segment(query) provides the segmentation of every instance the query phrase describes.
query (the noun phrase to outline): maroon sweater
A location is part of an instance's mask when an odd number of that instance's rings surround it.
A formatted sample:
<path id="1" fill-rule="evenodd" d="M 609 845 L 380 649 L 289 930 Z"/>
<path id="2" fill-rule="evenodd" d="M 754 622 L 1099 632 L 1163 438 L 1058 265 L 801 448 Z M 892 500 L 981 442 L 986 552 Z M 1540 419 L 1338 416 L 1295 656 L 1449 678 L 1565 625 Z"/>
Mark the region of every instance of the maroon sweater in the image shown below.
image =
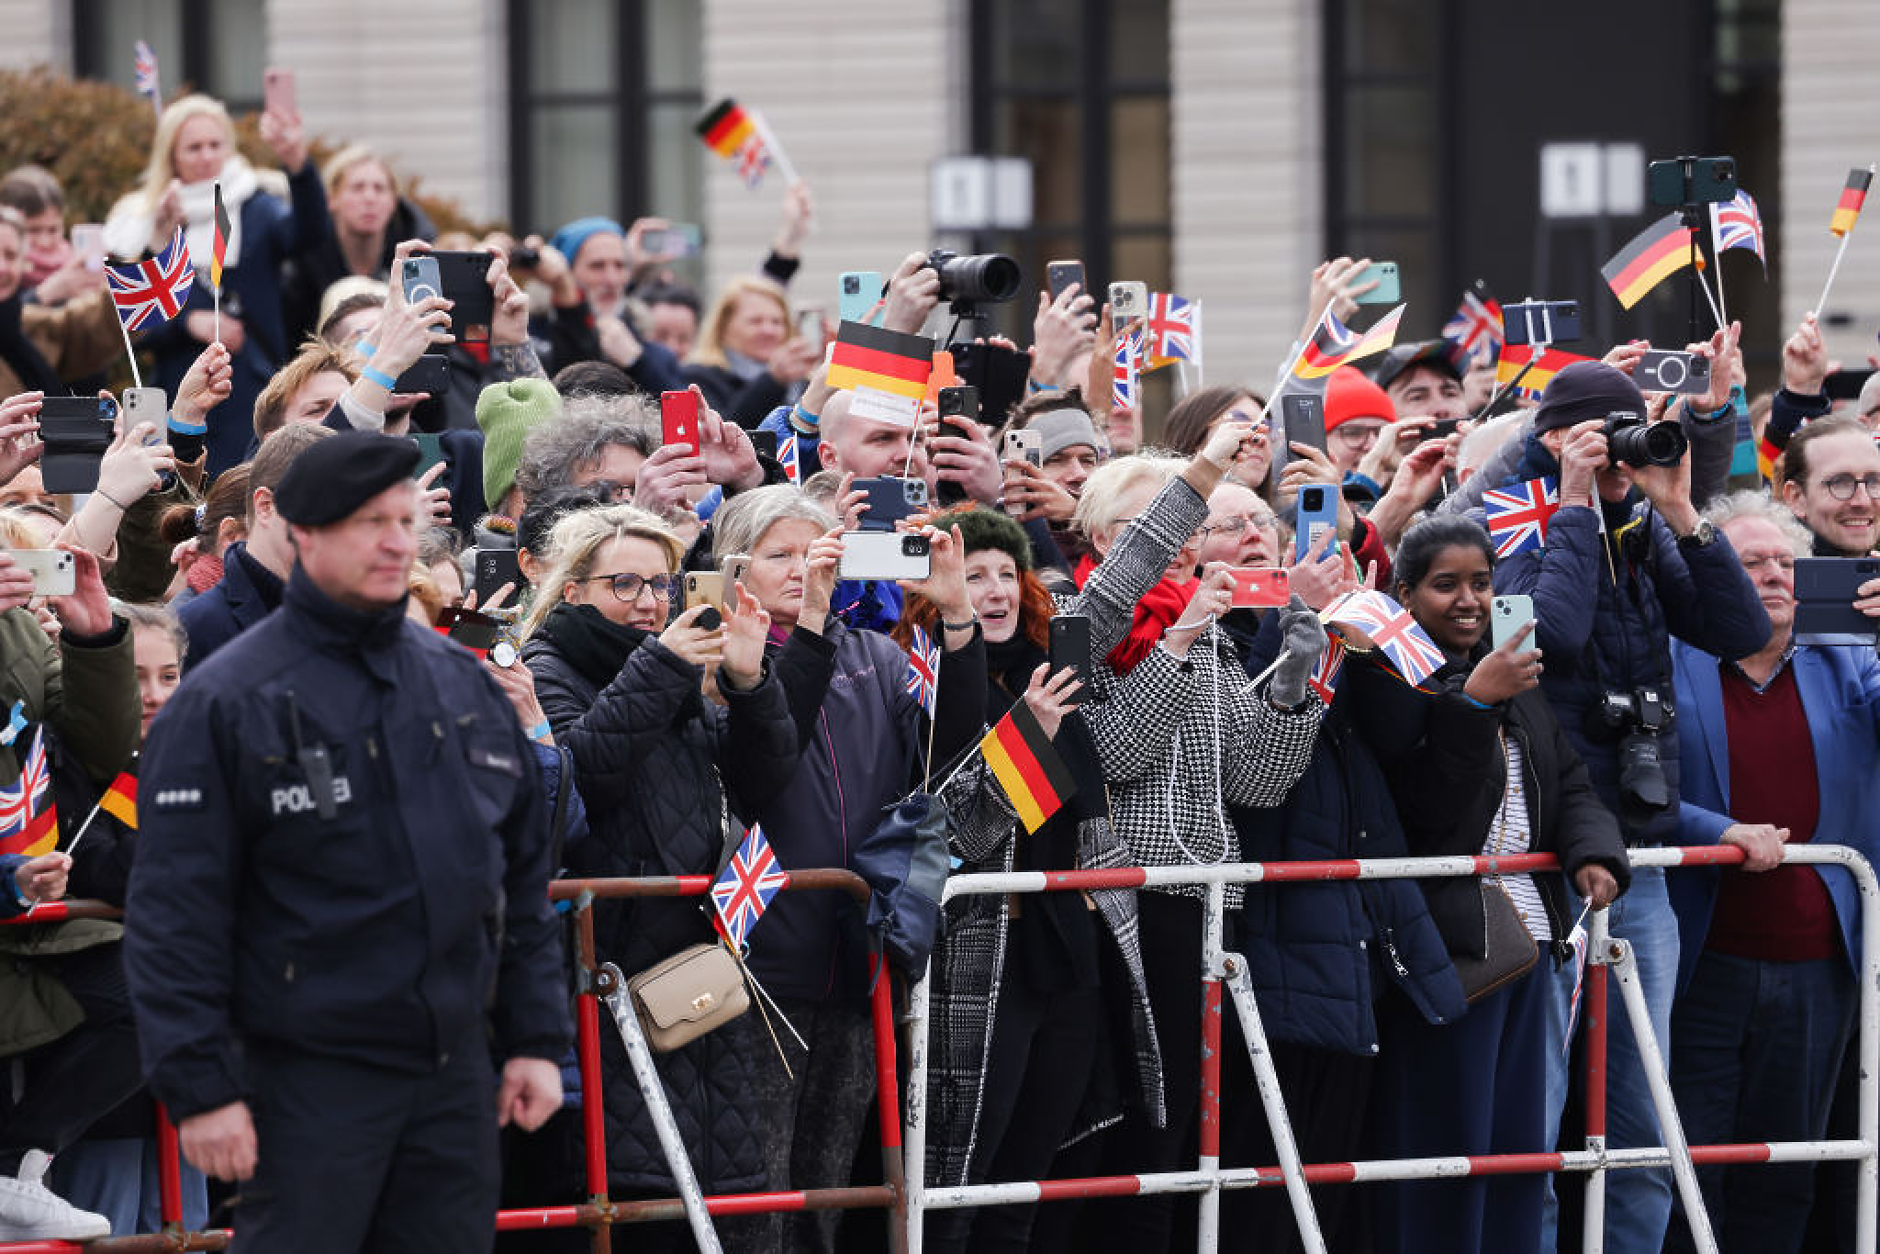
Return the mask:
<path id="1" fill-rule="evenodd" d="M 1786 665 L 1761 694 L 1732 664 L 1719 664 L 1729 758 L 1730 817 L 1739 823 L 1766 824 L 1789 828 L 1791 845 L 1811 841 L 1819 815 L 1819 783 L 1809 726 L 1796 683 L 1793 665 Z M 1810 866 L 1786 865 L 1758 874 L 1727 867 L 1723 872 L 1705 947 L 1740 958 L 1790 962 L 1834 958 L 1840 950 L 1839 931 L 1830 897 L 1817 871 Z"/>

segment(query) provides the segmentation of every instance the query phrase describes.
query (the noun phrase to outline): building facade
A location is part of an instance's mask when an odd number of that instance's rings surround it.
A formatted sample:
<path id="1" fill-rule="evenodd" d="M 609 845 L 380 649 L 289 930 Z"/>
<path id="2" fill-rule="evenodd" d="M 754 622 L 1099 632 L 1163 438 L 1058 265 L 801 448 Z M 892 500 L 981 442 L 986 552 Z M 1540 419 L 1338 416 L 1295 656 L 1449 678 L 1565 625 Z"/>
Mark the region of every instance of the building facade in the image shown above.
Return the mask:
<path id="1" fill-rule="evenodd" d="M 841 271 L 890 270 L 905 253 L 935 245 L 1013 252 L 1035 284 L 1047 258 L 1082 257 L 1094 283 L 1130 278 L 1205 301 L 1205 379 L 1268 385 L 1295 334 L 1310 266 L 1335 251 L 1399 261 L 1410 335 L 1434 334 L 1468 282 L 1483 278 L 1501 298 L 1581 299 L 1591 334 L 1683 342 L 1693 290 L 1680 275 L 1632 311 L 1621 311 L 1598 279 L 1597 265 L 1662 208 L 1606 220 L 1540 218 L 1539 146 L 1559 140 L 1639 144 L 1650 157 L 1728 152 L 1761 204 L 1772 253 L 1767 279 L 1747 253 L 1723 259 L 1728 302 L 1760 367 L 1772 370 L 1782 335 L 1817 299 L 1837 242 L 1825 226 L 1847 169 L 1880 158 L 1880 114 L 1867 83 L 1880 48 L 1880 5 L 1868 0 L 1594 0 L 1554 8 L 1462 0 L 763 0 L 0 0 L 0 64 L 43 64 L 129 83 L 134 39 L 157 46 L 168 93 L 187 80 L 243 107 L 258 107 L 263 65 L 293 67 L 308 129 L 332 140 L 364 140 L 475 216 L 545 233 L 572 216 L 655 214 L 702 225 L 707 246 L 692 275 L 707 289 L 756 263 L 776 225 L 778 180 L 752 192 L 693 138 L 692 119 L 725 94 L 760 108 L 817 196 L 818 221 L 795 296 L 832 304 Z M 1033 170 L 1031 226 L 962 236 L 931 230 L 931 169 L 937 158 L 978 153 L 1027 157 Z M 1857 230 L 1825 315 L 1834 353 L 1851 366 L 1864 364 L 1880 321 L 1880 221 Z M 1034 291 L 1002 313 L 1006 326 L 1028 322 Z"/>

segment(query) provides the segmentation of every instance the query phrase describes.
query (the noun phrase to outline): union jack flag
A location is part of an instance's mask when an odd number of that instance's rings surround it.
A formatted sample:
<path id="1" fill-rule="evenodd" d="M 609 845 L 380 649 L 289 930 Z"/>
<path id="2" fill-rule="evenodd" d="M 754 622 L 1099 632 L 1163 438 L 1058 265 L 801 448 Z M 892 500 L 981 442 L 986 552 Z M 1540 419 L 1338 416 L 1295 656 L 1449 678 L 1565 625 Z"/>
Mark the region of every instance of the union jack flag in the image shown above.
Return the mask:
<path id="1" fill-rule="evenodd" d="M 736 156 L 737 169 L 748 188 L 756 189 L 760 185 L 771 164 L 771 153 L 761 133 L 755 131 L 746 141 Z"/>
<path id="2" fill-rule="evenodd" d="M 1149 367 L 1155 369 L 1178 360 L 1199 361 L 1199 329 L 1197 323 L 1198 302 L 1191 302 L 1174 294 L 1156 293 L 1151 296 L 1146 328 L 1146 351 Z"/>
<path id="3" fill-rule="evenodd" d="M 740 952 L 747 950 L 749 934 L 779 891 L 787 885 L 789 877 L 779 865 L 760 826 L 753 825 L 732 858 L 712 886 L 710 893 L 727 939 Z"/>
<path id="4" fill-rule="evenodd" d="M 787 432 L 781 435 L 778 450 L 778 462 L 786 474 L 788 481 L 793 484 L 801 484 L 800 465 L 800 452 L 797 435 Z"/>
<path id="5" fill-rule="evenodd" d="M 1766 268 L 1766 252 L 1764 231 L 1756 201 L 1747 191 L 1737 190 L 1733 201 L 1709 205 L 1714 251 L 1718 254 L 1727 249 L 1740 248 L 1752 250 Z"/>
<path id="6" fill-rule="evenodd" d="M 1482 499 L 1487 529 L 1496 543 L 1497 559 L 1544 546 L 1546 530 L 1552 515 L 1559 507 L 1557 480 L 1550 478 L 1539 478 L 1485 491 Z"/>
<path id="7" fill-rule="evenodd" d="M 1328 620 L 1356 626 L 1366 632 L 1400 674 L 1413 685 L 1421 684 L 1448 660 L 1409 612 L 1382 592 L 1360 590 L 1345 595 L 1326 610 Z"/>
<path id="8" fill-rule="evenodd" d="M 1583 990 L 1586 958 L 1589 945 L 1589 936 L 1583 924 L 1576 924 L 1569 936 L 1569 944 L 1573 953 L 1574 983 L 1570 997 L 1569 1011 L 1562 1053 L 1570 1056 L 1574 1025 L 1576 1020 Z"/>
<path id="9" fill-rule="evenodd" d="M 46 751 L 44 726 L 35 732 L 31 746 L 23 758 L 20 777 L 12 788 L 0 787 L 0 854 L 22 854 L 33 857 L 54 851 L 57 841 L 56 807 L 49 801 L 50 772 Z"/>
<path id="10" fill-rule="evenodd" d="M 140 38 L 134 44 L 134 80 L 136 93 L 150 100 L 155 110 L 160 114 L 162 110 L 158 58 L 150 44 Z"/>
<path id="11" fill-rule="evenodd" d="M 139 330 L 147 324 L 159 323 L 175 317 L 183 311 L 195 278 L 180 226 L 170 242 L 156 257 L 123 265 L 106 265 L 105 271 L 119 317 L 128 330 Z"/>
<path id="12" fill-rule="evenodd" d="M 1144 338 L 1143 332 L 1138 329 L 1132 333 L 1126 333 L 1119 338 L 1113 358 L 1113 406 L 1132 408 L 1138 403 L 1138 374 Z"/>
<path id="13" fill-rule="evenodd" d="M 1337 682 L 1341 674 L 1345 658 L 1345 650 L 1342 641 L 1334 634 L 1328 640 L 1328 644 L 1307 680 L 1308 685 L 1328 707 L 1333 702 Z"/>
<path id="14" fill-rule="evenodd" d="M 908 672 L 905 682 L 905 690 L 916 699 L 931 717 L 934 713 L 937 696 L 937 678 L 941 657 L 941 645 L 930 638 L 921 627 L 912 627 Z"/>
<path id="15" fill-rule="evenodd" d="M 1500 304 L 1479 279 L 1464 294 L 1456 312 L 1441 330 L 1441 337 L 1460 346 L 1471 359 L 1498 358 L 1504 339 L 1503 318 Z"/>

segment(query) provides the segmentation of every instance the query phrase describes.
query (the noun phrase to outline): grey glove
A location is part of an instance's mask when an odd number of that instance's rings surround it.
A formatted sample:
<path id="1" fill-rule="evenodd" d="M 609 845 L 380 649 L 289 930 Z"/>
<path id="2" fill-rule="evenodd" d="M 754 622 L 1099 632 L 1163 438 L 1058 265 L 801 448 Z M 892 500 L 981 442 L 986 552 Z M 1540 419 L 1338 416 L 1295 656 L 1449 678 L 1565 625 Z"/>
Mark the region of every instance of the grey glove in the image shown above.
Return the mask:
<path id="1" fill-rule="evenodd" d="M 1269 699 L 1279 706 L 1289 708 L 1298 706 L 1305 700 L 1307 679 L 1327 647 L 1327 636 L 1318 615 L 1307 606 L 1298 594 L 1293 593 L 1286 608 L 1279 611 L 1283 650 L 1268 689 Z"/>

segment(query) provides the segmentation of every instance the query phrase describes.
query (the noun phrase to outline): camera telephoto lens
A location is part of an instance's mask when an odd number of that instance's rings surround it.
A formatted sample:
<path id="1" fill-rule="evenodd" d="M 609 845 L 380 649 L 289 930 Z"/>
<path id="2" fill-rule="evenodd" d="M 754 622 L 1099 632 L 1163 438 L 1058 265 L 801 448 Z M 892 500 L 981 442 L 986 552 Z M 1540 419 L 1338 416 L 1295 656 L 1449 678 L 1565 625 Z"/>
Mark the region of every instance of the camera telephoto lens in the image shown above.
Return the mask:
<path id="1" fill-rule="evenodd" d="M 1017 261 L 1005 254 L 985 254 L 962 256 L 950 250 L 936 249 L 929 254 L 928 263 L 940 276 L 940 300 L 952 303 L 997 303 L 1011 300 L 1019 290 L 1021 276 Z"/>
<path id="2" fill-rule="evenodd" d="M 1605 431 L 1612 459 L 1633 466 L 1675 466 L 1681 461 L 1689 444 L 1681 426 L 1674 422 L 1650 424 L 1634 419 L 1620 424 L 1609 423 Z"/>

